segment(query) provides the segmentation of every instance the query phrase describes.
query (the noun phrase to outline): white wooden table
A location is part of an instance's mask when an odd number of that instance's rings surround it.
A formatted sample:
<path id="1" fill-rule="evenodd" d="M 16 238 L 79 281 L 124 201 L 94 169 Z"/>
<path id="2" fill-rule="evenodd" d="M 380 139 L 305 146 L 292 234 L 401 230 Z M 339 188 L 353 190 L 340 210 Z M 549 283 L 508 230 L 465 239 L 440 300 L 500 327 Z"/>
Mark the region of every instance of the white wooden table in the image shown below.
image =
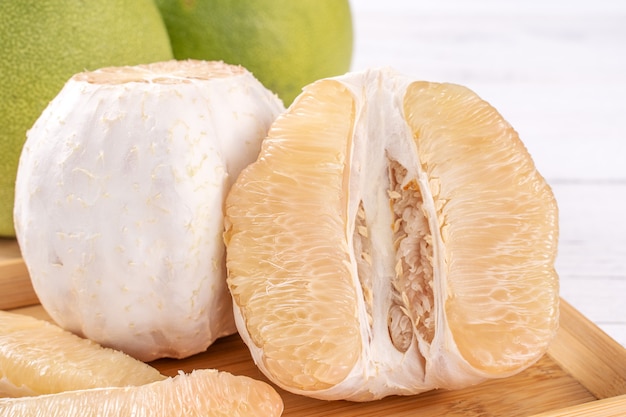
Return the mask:
<path id="1" fill-rule="evenodd" d="M 352 0 L 355 31 L 355 51 L 352 70 L 389 66 L 423 80 L 452 82 L 466 85 L 492 104 L 516 129 L 527 146 L 539 170 L 553 187 L 560 209 L 560 240 L 557 267 L 561 281 L 561 295 L 614 339 L 626 347 L 626 1 L 619 0 L 416 0 Z"/>

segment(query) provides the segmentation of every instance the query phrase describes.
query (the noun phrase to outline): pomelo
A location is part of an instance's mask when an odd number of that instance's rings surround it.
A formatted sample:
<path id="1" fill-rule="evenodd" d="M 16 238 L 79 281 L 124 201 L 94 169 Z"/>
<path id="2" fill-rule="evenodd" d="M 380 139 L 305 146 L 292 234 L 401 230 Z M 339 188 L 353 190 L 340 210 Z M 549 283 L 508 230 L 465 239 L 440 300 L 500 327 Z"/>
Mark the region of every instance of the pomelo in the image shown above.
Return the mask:
<path id="1" fill-rule="evenodd" d="M 45 320 L 37 319 L 28 315 L 0 310 L 0 397 L 10 397 L 33 396 L 58 393 L 66 391 L 121 386 L 137 386 L 165 379 L 156 369 L 117 350 L 105 348 L 90 340 L 79 337 Z"/>
<path id="2" fill-rule="evenodd" d="M 241 375 L 236 375 L 211 369 L 199 369 L 186 374 L 181 371 L 177 376 L 139 386 L 98 388 L 68 391 L 54 394 L 16 398 L 0 398 L 0 415 L 15 417 L 34 417 L 39 416 L 66 417 L 103 416 L 130 417 L 146 416 L 157 417 L 173 417 L 177 416 L 194 417 L 252 417 L 256 416 L 271 417 L 281 416 L 284 408 L 283 401 L 275 389 L 265 382 Z"/>
<path id="3" fill-rule="evenodd" d="M 348 0 L 253 0 L 249 1 L 203 0 L 188 2 L 177 0 L 156 0 L 169 33 L 174 54 L 177 59 L 191 58 L 209 60 L 222 60 L 228 63 L 242 65 L 250 71 L 268 88 L 276 93 L 288 106 L 304 86 L 320 78 L 343 74 L 350 69 L 353 44 L 353 30 L 350 6 Z"/>
<path id="4" fill-rule="evenodd" d="M 281 101 L 242 67 L 214 61 L 172 60 L 144 65 L 111 67 L 75 74 L 42 113 L 28 133 L 17 172 L 14 215 L 17 239 L 37 297 L 52 319 L 63 328 L 147 362 L 164 356 L 183 358 L 203 351 L 216 339 L 236 332 L 226 280 L 223 234 L 223 202 L 229 187 L 242 169 L 255 160 L 271 123 L 284 109 Z"/>
<path id="5" fill-rule="evenodd" d="M 367 401 L 390 395 L 410 395 L 432 389 L 460 389 L 488 379 L 511 376 L 532 365 L 543 355 L 558 329 L 559 283 L 554 264 L 558 243 L 558 208 L 552 190 L 538 171 L 518 134 L 491 105 L 461 85 L 424 82 L 388 68 L 351 73 L 312 83 L 272 125 L 257 160 L 244 169 L 228 194 L 225 205 L 228 287 L 233 297 L 236 325 L 258 368 L 272 381 L 288 391 L 321 399 Z"/>
<path id="6" fill-rule="evenodd" d="M 49 102 L 73 74 L 86 70 L 93 70 L 103 66 L 140 64 L 169 59 L 173 57 L 167 33 L 158 10 L 151 0 L 140 0 L 129 2 L 118 0 L 95 0 L 87 2 L 72 2 L 57 0 L 4 1 L 0 3 L 0 37 L 4 56 L 0 63 L 0 167 L 0 236 L 15 236 L 12 216 L 14 196 L 14 185 L 19 155 L 28 130 Z"/>

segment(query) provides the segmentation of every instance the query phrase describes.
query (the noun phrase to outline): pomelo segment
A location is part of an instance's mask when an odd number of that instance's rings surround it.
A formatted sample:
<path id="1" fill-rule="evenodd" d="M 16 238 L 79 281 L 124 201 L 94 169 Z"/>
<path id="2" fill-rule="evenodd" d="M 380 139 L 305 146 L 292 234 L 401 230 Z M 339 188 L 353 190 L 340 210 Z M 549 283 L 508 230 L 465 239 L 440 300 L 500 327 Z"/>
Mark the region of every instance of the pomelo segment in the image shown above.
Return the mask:
<path id="1" fill-rule="evenodd" d="M 51 323 L 20 314 L 0 311 L 0 396 L 27 396 L 56 393 L 64 391 L 103 387 L 140 385 L 165 379 L 156 369 L 121 352 L 99 346 L 94 342 L 77 336 Z"/>
<path id="2" fill-rule="evenodd" d="M 189 374 L 180 373 L 176 377 L 136 387 L 98 388 L 16 399 L 0 399 L 0 415 L 16 417 L 33 417 L 38 416 L 61 417 L 100 416 L 135 417 L 140 416 L 163 417 L 236 417 L 251 416 L 276 417 L 282 415 L 283 403 L 277 392 L 268 384 L 243 376 L 239 376 L 207 369 L 194 371 Z"/>
<path id="3" fill-rule="evenodd" d="M 260 369 L 273 381 L 289 391 L 318 398 L 363 401 L 391 395 L 413 394 L 436 388 L 459 388 L 488 379 L 512 375 L 531 365 L 544 353 L 558 326 L 558 280 L 554 267 L 558 235 L 557 206 L 551 191 L 514 130 L 493 107 L 462 86 L 417 81 L 387 68 L 349 74 L 312 83 L 272 126 L 257 161 L 242 172 L 226 199 L 226 231 L 228 283 L 234 302 L 237 327 Z"/>

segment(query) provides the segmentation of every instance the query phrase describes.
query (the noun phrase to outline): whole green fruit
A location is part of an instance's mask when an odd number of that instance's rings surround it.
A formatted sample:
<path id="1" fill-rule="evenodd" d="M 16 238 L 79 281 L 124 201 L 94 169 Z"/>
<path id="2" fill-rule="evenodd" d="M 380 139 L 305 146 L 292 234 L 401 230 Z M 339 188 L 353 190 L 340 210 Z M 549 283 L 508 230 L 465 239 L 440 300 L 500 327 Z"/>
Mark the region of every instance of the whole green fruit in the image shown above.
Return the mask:
<path id="1" fill-rule="evenodd" d="M 160 9 L 169 33 L 174 54 L 177 59 L 193 58 L 207 60 L 222 60 L 229 64 L 242 65 L 250 71 L 269 89 L 274 91 L 288 106 L 301 91 L 302 87 L 318 79 L 342 74 L 350 70 L 353 48 L 353 30 L 351 10 L 347 0 L 158 0 L 157 4 Z"/>

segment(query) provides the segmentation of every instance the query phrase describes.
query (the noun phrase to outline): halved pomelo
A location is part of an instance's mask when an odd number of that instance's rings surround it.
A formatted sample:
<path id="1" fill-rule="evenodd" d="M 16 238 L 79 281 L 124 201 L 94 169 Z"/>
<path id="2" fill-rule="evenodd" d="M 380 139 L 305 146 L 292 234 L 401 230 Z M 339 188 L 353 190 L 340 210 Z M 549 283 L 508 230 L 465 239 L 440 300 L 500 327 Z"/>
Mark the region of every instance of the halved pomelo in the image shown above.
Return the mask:
<path id="1" fill-rule="evenodd" d="M 506 377 L 527 368 L 543 355 L 558 326 L 558 278 L 554 268 L 558 237 L 557 206 L 550 188 L 538 171 L 517 133 L 494 108 L 463 86 L 417 81 L 387 68 L 349 74 L 312 83 L 273 125 L 256 162 L 242 172 L 226 199 L 226 230 L 228 285 L 234 300 L 237 326 L 259 367 L 272 381 L 289 391 L 323 399 L 370 400 L 394 394 L 412 394 L 435 388 L 459 388 L 491 378 Z"/>

